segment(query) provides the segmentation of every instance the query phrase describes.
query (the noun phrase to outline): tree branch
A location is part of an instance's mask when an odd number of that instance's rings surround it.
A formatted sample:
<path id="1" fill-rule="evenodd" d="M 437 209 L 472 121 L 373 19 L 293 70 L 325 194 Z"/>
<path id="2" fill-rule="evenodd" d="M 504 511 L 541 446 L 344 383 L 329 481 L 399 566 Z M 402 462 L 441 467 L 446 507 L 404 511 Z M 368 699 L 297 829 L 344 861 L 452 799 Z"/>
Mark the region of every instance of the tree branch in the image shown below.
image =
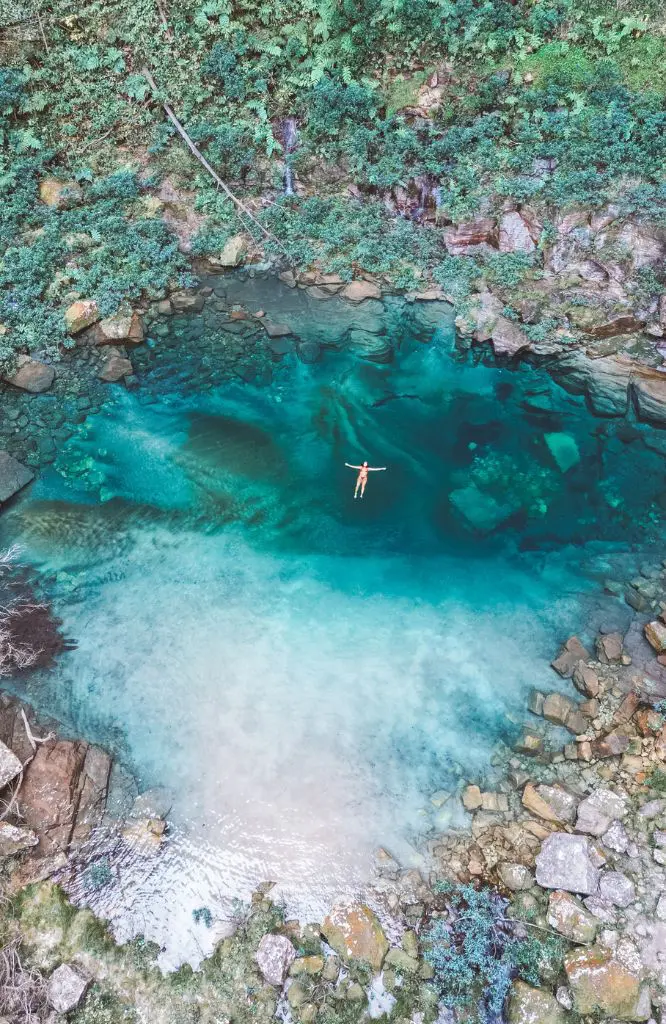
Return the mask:
<path id="1" fill-rule="evenodd" d="M 193 154 L 237 208 L 259 228 L 263 235 L 272 240 L 286 253 L 287 251 L 280 241 L 257 220 L 248 208 L 231 190 L 215 171 L 194 143 L 168 103 L 162 102 L 163 110 Z M 145 67 L 142 72 L 154 93 L 158 93 L 158 88 L 152 75 Z"/>

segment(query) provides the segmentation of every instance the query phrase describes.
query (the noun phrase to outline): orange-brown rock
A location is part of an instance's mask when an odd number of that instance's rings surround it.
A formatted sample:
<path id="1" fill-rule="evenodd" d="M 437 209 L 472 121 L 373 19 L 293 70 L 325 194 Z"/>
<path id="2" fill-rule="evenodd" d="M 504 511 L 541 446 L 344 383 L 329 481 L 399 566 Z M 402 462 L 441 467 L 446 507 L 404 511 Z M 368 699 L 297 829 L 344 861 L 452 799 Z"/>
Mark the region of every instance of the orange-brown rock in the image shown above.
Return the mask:
<path id="1" fill-rule="evenodd" d="M 39 852 L 43 857 L 65 849 L 70 839 L 75 820 L 79 799 L 79 780 L 87 749 L 86 743 L 66 741 L 50 741 L 39 746 L 32 762 L 27 766 L 19 796 L 19 804 L 26 824 L 40 836 Z"/>
<path id="2" fill-rule="evenodd" d="M 65 312 L 65 320 L 69 334 L 76 334 L 95 323 L 99 320 L 99 313 L 97 304 L 93 299 L 76 300 L 69 306 Z"/>
<path id="3" fill-rule="evenodd" d="M 618 959 L 614 958 L 612 951 L 600 946 L 594 946 L 588 949 L 578 950 L 565 955 L 564 966 L 574 999 L 574 1007 L 577 1013 L 583 1015 L 599 1015 L 627 1021 L 647 1020 L 650 1014 L 649 999 L 647 1003 L 647 1014 L 643 1014 L 641 1003 L 641 987 L 639 975 Z"/>
<path id="4" fill-rule="evenodd" d="M 324 920 L 321 928 L 322 934 L 331 947 L 347 962 L 351 960 L 368 962 L 376 971 L 380 969 L 389 945 L 379 920 L 370 908 L 364 904 L 355 902 L 339 902 Z"/>

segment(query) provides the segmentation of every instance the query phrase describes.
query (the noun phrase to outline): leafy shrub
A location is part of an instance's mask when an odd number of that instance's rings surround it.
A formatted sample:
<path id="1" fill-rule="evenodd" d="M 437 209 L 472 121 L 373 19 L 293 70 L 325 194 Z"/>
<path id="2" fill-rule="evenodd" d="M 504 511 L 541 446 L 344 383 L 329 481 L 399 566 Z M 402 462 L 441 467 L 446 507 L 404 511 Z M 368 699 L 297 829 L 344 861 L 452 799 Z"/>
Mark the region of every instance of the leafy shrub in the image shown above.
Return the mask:
<path id="1" fill-rule="evenodd" d="M 523 930 L 507 917 L 507 902 L 491 889 L 476 889 L 471 885 L 455 885 L 441 884 L 440 889 L 446 896 L 448 915 L 433 922 L 423 937 L 426 958 L 435 971 L 434 983 L 444 1003 L 481 1022 L 495 1021 L 501 1017 L 504 1004 L 512 979 L 517 976 L 534 985 L 539 985 L 542 966 L 546 960 L 562 954 L 559 940 L 548 937 L 545 941 L 530 936 L 522 938 Z"/>

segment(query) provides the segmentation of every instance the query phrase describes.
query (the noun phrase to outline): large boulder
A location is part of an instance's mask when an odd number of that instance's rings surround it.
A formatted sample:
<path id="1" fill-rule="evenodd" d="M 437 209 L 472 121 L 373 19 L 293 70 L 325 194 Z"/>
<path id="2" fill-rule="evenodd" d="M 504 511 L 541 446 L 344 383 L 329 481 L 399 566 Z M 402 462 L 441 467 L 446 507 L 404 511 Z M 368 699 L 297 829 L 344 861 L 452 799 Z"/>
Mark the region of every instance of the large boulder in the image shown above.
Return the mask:
<path id="1" fill-rule="evenodd" d="M 497 865 L 497 872 L 499 877 L 506 888 L 512 891 L 519 891 L 531 889 L 534 885 L 534 878 L 530 869 L 522 864 L 510 862 L 504 862 Z"/>
<path id="2" fill-rule="evenodd" d="M 8 500 L 34 479 L 34 475 L 31 470 L 24 466 L 5 451 L 0 451 L 0 504 Z"/>
<path id="3" fill-rule="evenodd" d="M 290 968 L 296 957 L 296 950 L 287 937 L 273 934 L 266 934 L 262 938 L 255 956 L 255 960 L 264 979 L 269 984 L 280 988 L 284 984 Z"/>
<path id="4" fill-rule="evenodd" d="M 590 661 L 590 653 L 576 636 L 572 636 L 566 641 L 555 660 L 551 663 L 551 667 L 560 675 L 565 678 L 570 678 L 582 662 Z"/>
<path id="5" fill-rule="evenodd" d="M 19 355 L 17 362 L 17 368 L 14 373 L 4 378 L 5 381 L 13 386 L 31 393 L 42 393 L 50 388 L 56 375 L 53 367 L 32 358 L 28 355 Z"/>
<path id="6" fill-rule="evenodd" d="M 576 830 L 597 837 L 603 835 L 608 829 L 613 821 L 620 820 L 626 816 L 628 808 L 626 798 L 606 788 L 600 787 L 579 803 Z"/>
<path id="7" fill-rule="evenodd" d="M 50 1005 L 59 1013 L 67 1013 L 78 1006 L 89 984 L 88 980 L 81 975 L 79 971 L 67 964 L 63 964 L 55 970 L 48 981 L 47 990 L 47 995 Z"/>
<path id="8" fill-rule="evenodd" d="M 549 432 L 544 435 L 544 440 L 554 461 L 561 473 L 566 473 L 580 462 L 580 452 L 576 441 L 572 434 L 564 432 Z"/>
<path id="9" fill-rule="evenodd" d="M 551 927 L 574 942 L 582 944 L 590 943 L 594 941 L 599 923 L 597 919 L 589 912 L 578 898 L 567 892 L 560 890 L 550 893 L 547 920 Z"/>
<path id="10" fill-rule="evenodd" d="M 225 244 L 220 255 L 216 261 L 219 266 L 227 268 L 233 268 L 241 265 L 247 253 L 247 241 L 243 235 L 238 234 L 229 238 Z"/>
<path id="11" fill-rule="evenodd" d="M 369 299 L 381 299 L 381 288 L 375 283 L 363 280 L 354 280 L 339 292 L 347 300 L 354 303 L 359 303 Z"/>
<path id="12" fill-rule="evenodd" d="M 536 882 L 544 888 L 560 889 L 570 892 L 591 895 L 595 893 L 598 887 L 599 871 L 591 860 L 589 843 L 586 837 L 564 833 L 553 833 L 544 840 L 540 853 L 536 856 Z"/>
<path id="13" fill-rule="evenodd" d="M 623 416 L 627 413 L 632 366 L 631 360 L 621 356 L 608 356 L 592 360 L 582 352 L 578 351 L 559 361 L 553 368 L 553 374 L 560 385 L 571 393 L 585 395 L 593 411 L 600 416 Z"/>
<path id="14" fill-rule="evenodd" d="M 73 335 L 78 333 L 97 322 L 100 318 L 97 303 L 91 299 L 74 301 L 66 310 L 64 315 L 68 332 Z"/>
<path id="15" fill-rule="evenodd" d="M 565 956 L 564 965 L 574 1000 L 574 1009 L 580 1015 L 600 1015 L 626 1021 L 644 1021 L 650 1018 L 650 1001 L 642 991 L 639 972 L 641 964 L 629 963 L 615 956 L 612 951 L 600 946 L 594 946 L 588 949 L 572 951 Z"/>
<path id="16" fill-rule="evenodd" d="M 19 804 L 26 824 L 40 835 L 39 854 L 48 855 L 65 849 L 71 836 L 79 801 L 79 781 L 86 754 L 86 744 L 68 741 L 50 741 L 39 746 L 34 758 L 25 770 L 23 783 L 19 795 Z"/>
<path id="17" fill-rule="evenodd" d="M 493 350 L 497 355 L 513 357 L 530 346 L 530 340 L 520 326 L 503 316 L 499 316 L 491 329 L 491 339 Z"/>
<path id="18" fill-rule="evenodd" d="M 140 343 L 144 337 L 144 332 L 142 319 L 138 313 L 130 311 L 116 314 L 111 317 L 102 320 L 98 323 L 96 340 L 98 344 L 113 344 L 119 342 L 134 344 Z"/>
<path id="19" fill-rule="evenodd" d="M 321 928 L 322 934 L 331 947 L 346 961 L 363 961 L 369 963 L 375 970 L 379 970 L 389 948 L 389 945 L 379 920 L 369 907 L 362 903 L 344 901 L 337 904 L 325 919 Z"/>
<path id="20" fill-rule="evenodd" d="M 640 376 L 635 373 L 632 379 L 632 388 L 639 420 L 661 427 L 666 426 L 666 374 L 660 374 L 655 370 L 651 375 L 646 371 L 641 372 Z"/>
<path id="21" fill-rule="evenodd" d="M 552 994 L 544 989 L 534 987 L 520 980 L 515 980 L 512 985 L 508 1007 L 508 1024 L 565 1024 L 565 1012 Z"/>
<path id="22" fill-rule="evenodd" d="M 124 356 L 115 353 L 109 355 L 101 367 L 98 375 L 100 380 L 111 383 L 120 381 L 124 377 L 133 375 L 133 367 L 131 361 Z"/>
<path id="23" fill-rule="evenodd" d="M 530 253 L 534 251 L 536 247 L 535 242 L 532 238 L 528 224 L 518 212 L 512 211 L 502 215 L 499 226 L 499 248 L 501 252 L 508 253 L 519 252 Z"/>

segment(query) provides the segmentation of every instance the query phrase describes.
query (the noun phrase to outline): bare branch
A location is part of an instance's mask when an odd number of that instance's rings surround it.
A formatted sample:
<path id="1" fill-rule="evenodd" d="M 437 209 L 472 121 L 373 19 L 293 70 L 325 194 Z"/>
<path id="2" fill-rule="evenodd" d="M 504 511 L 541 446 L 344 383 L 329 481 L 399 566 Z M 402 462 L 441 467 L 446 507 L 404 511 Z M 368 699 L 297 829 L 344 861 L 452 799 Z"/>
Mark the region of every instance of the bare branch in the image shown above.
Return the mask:
<path id="1" fill-rule="evenodd" d="M 245 216 L 256 225 L 265 236 L 273 241 L 286 253 L 286 249 L 278 239 L 259 222 L 248 208 L 231 190 L 215 171 L 194 143 L 168 103 L 163 101 L 162 105 L 167 116 L 174 126 L 193 154 L 237 208 Z M 142 73 L 155 93 L 159 91 L 151 72 L 144 67 Z"/>

